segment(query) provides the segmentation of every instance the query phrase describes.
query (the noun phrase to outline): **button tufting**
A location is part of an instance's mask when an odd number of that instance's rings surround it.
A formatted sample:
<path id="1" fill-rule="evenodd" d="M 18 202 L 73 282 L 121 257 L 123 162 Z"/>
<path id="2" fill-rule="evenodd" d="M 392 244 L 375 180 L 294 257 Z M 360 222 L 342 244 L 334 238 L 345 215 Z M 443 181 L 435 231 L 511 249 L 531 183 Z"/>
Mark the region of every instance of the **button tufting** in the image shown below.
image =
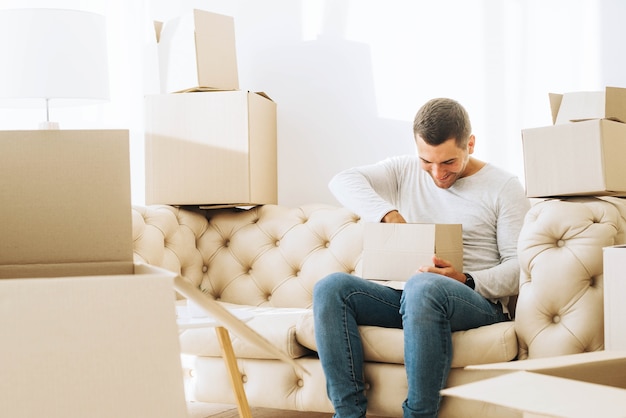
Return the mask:
<path id="1" fill-rule="evenodd" d="M 302 387 L 304 386 L 304 381 L 301 379 L 300 378 L 297 382 L 297 386 L 301 388 Z"/>
<path id="2" fill-rule="evenodd" d="M 276 240 L 274 244 L 277 248 L 280 244 L 280 240 Z"/>
<path id="3" fill-rule="evenodd" d="M 555 315 L 553 318 L 553 323 L 557 324 L 558 323 L 562 320 L 561 319 L 559 315 Z"/>
<path id="4" fill-rule="evenodd" d="M 242 382 L 245 383 L 249 380 L 248 379 L 247 375 L 242 374 L 241 379 L 242 377 Z"/>
<path id="5" fill-rule="evenodd" d="M 230 243 L 230 240 L 229 239 L 225 239 L 223 245 L 224 247 L 228 247 Z"/>
<path id="6" fill-rule="evenodd" d="M 207 273 L 208 269 L 208 266 L 204 265 L 202 267 L 202 271 L 203 273 Z"/>
<path id="7" fill-rule="evenodd" d="M 562 247 L 565 246 L 565 241 L 561 239 L 559 239 L 556 244 L 558 247 Z"/>
<path id="8" fill-rule="evenodd" d="M 328 248 L 330 247 L 330 241 L 326 241 L 324 245 L 327 249 Z"/>

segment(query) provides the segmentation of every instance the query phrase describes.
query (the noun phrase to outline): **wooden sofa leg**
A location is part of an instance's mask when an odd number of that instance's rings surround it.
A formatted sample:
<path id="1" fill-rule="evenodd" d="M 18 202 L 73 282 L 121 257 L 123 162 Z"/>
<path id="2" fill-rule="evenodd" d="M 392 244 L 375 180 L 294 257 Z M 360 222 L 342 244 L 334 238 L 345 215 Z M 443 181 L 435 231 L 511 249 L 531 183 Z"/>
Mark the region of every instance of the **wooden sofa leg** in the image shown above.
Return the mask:
<path id="1" fill-rule="evenodd" d="M 241 418 L 252 418 L 251 412 L 243 386 L 242 377 L 239 372 L 231 341 L 228 330 L 220 325 L 215 328 L 221 349 L 221 352 L 226 365 L 236 399 L 239 414 Z"/>

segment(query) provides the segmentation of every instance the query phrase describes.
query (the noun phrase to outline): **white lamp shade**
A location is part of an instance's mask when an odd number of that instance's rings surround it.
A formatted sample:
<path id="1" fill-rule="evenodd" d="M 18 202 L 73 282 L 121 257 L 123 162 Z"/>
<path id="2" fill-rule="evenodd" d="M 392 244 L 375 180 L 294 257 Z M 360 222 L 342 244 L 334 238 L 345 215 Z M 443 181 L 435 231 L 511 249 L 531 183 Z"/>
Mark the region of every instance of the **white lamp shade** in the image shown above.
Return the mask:
<path id="1" fill-rule="evenodd" d="M 42 99 L 49 99 L 50 106 L 77 105 L 109 99 L 108 65 L 105 20 L 103 16 L 90 12 L 59 9 L 13 9 L 0 11 L 0 56 L 2 60 L 0 67 L 0 105 L 14 107 L 35 105 L 42 106 Z"/>

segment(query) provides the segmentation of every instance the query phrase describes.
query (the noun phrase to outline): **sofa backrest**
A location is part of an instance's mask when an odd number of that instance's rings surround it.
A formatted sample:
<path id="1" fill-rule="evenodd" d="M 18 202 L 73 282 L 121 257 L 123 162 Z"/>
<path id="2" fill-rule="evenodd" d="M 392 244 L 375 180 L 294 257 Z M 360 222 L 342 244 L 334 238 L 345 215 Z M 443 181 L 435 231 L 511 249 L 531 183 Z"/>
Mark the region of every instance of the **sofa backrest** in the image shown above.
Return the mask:
<path id="1" fill-rule="evenodd" d="M 338 271 L 360 274 L 363 226 L 358 216 L 343 208 L 326 205 L 309 205 L 296 208 L 274 205 L 259 206 L 248 210 L 227 209 L 221 210 L 193 211 L 167 206 L 133 207 L 133 232 L 135 261 L 149 263 L 181 274 L 212 298 L 225 302 L 258 306 L 311 308 L 313 284 L 328 274 Z"/>

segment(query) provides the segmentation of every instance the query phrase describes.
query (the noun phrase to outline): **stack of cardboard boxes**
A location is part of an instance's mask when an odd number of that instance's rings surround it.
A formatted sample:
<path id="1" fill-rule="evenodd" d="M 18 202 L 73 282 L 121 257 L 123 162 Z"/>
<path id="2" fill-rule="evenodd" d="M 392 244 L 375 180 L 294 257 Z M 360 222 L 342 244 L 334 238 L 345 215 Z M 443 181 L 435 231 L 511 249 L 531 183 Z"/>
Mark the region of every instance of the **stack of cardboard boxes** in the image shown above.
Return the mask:
<path id="1" fill-rule="evenodd" d="M 607 87 L 604 92 L 580 92 L 550 95 L 553 121 L 553 126 L 525 129 L 522 133 L 527 197 L 577 196 L 582 195 L 599 196 L 603 195 L 626 196 L 626 166 L 623 161 L 626 154 L 626 89 L 622 88 Z"/>
<path id="2" fill-rule="evenodd" d="M 200 10 L 195 10 L 189 14 L 155 26 L 157 33 L 161 94 L 147 96 L 145 100 L 146 168 L 146 204 L 159 204 L 205 206 L 241 206 L 277 203 L 277 146 L 276 105 L 266 94 L 239 90 L 235 39 L 234 18 Z"/>
<path id="3" fill-rule="evenodd" d="M 623 301 L 626 296 L 626 246 L 604 247 L 604 283 L 605 351 L 567 356 L 470 367 L 477 377 L 478 382 L 447 389 L 442 392 L 445 396 L 461 397 L 483 405 L 485 411 L 498 411 L 502 416 L 563 417 L 622 417 L 626 408 L 626 328 L 623 323 L 626 313 Z M 553 126 L 526 129 L 522 131 L 527 196 L 533 198 L 588 196 L 609 199 L 626 197 L 626 88 L 607 87 L 605 91 L 550 94 L 553 121 Z"/>

